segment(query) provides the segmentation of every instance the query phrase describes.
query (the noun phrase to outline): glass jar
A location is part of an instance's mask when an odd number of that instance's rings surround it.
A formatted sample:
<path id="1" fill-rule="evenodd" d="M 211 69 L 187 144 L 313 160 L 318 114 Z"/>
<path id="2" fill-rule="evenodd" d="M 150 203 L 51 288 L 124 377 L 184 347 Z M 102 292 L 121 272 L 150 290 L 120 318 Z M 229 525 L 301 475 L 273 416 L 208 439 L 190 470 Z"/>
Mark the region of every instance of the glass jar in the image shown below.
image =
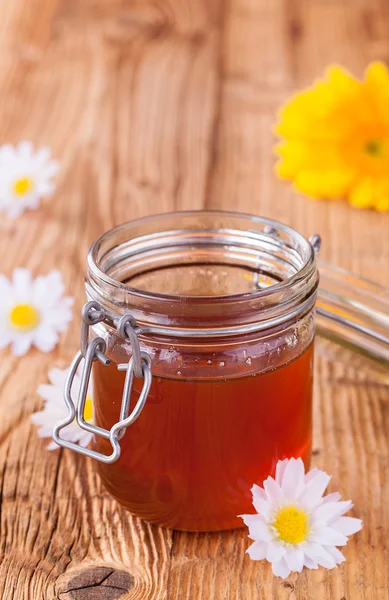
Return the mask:
<path id="1" fill-rule="evenodd" d="M 86 291 L 90 303 L 84 311 L 83 341 L 74 368 L 86 358 L 77 414 L 79 425 L 96 433 L 93 450 L 79 450 L 98 459 L 99 474 L 108 492 L 134 514 L 153 523 L 177 529 L 199 531 L 222 530 L 244 525 L 237 515 L 252 511 L 250 488 L 274 473 L 278 459 L 301 456 L 308 467 L 311 453 L 313 345 L 315 329 L 314 307 L 318 283 L 315 250 L 310 242 L 290 227 L 259 217 L 226 212 L 196 211 L 158 215 L 126 223 L 102 235 L 93 245 L 88 256 Z M 83 395 L 93 362 L 94 427 L 83 420 Z M 58 436 L 64 422 L 57 428 L 54 438 L 65 447 L 75 447 Z M 71 377 L 65 398 L 72 413 Z M 88 327 L 94 339 L 88 344 Z"/>

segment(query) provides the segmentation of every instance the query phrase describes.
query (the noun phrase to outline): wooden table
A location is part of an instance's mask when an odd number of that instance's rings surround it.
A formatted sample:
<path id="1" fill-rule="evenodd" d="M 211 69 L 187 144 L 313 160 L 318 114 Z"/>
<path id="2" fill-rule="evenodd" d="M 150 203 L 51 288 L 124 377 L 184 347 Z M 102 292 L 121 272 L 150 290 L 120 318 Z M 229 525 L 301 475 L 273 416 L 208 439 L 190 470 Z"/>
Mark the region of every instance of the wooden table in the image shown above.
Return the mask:
<path id="1" fill-rule="evenodd" d="M 30 267 L 36 275 L 58 267 L 79 310 L 84 300 L 83 273 L 88 246 L 101 232 L 122 221 L 158 211 L 209 208 L 237 209 L 277 218 L 309 235 L 318 231 L 324 239 L 322 258 L 389 285 L 389 215 L 355 211 L 344 203 L 314 202 L 300 196 L 274 178 L 271 129 L 277 107 L 297 88 L 309 84 L 330 63 L 339 62 L 360 75 L 369 60 L 389 58 L 389 5 L 384 0 L 6 0 L 0 5 L 0 143 L 30 139 L 37 145 L 50 145 L 62 166 L 56 194 L 37 211 L 30 211 L 14 222 L 2 217 L 0 244 L 1 272 L 9 276 L 14 266 Z M 75 600 L 124 598 L 134 600 L 383 600 L 388 598 L 389 470 L 389 389 L 378 383 L 367 384 L 348 367 L 319 357 L 316 364 L 315 395 L 314 464 L 334 474 L 330 488 L 355 501 L 354 514 L 363 518 L 365 526 L 346 548 L 347 562 L 335 571 L 318 570 L 290 576 L 286 582 L 272 576 L 268 564 L 251 562 L 244 552 L 249 543 L 244 529 L 220 534 L 187 534 L 156 528 L 130 516 L 105 494 L 90 462 L 65 451 L 47 452 L 30 421 L 30 415 L 42 406 L 35 387 L 46 380 L 49 366 L 67 366 L 78 345 L 78 315 L 56 349 L 48 355 L 33 351 L 20 360 L 6 350 L 1 353 L 0 446 L 1 499 L 0 592 L 3 600 Z"/>

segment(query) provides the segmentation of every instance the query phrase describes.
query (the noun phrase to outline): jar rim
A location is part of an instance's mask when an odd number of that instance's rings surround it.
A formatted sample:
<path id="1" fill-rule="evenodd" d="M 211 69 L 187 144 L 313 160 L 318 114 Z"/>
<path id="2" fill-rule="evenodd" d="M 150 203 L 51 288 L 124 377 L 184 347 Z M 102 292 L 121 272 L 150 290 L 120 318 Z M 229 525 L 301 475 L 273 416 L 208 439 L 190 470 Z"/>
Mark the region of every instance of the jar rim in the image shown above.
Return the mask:
<path id="1" fill-rule="evenodd" d="M 106 300 L 108 309 L 115 313 L 127 312 L 129 308 L 136 318 L 146 324 L 161 323 L 160 318 L 154 319 L 156 314 L 163 315 L 163 324 L 171 325 L 188 316 L 196 308 L 202 311 L 201 315 L 206 317 L 196 327 L 212 327 L 216 312 L 208 315 L 207 308 L 211 305 L 219 304 L 219 318 L 221 310 L 227 321 L 232 325 L 236 325 L 238 306 L 240 313 L 250 306 L 251 317 L 246 321 L 251 323 L 273 317 L 278 304 L 283 304 L 285 312 L 295 311 L 296 307 L 303 304 L 302 300 L 315 294 L 318 283 L 315 251 L 311 243 L 301 234 L 291 227 L 269 218 L 231 211 L 195 210 L 155 214 L 125 222 L 105 232 L 94 242 L 89 251 L 87 261 L 88 271 L 86 279 L 87 292 L 91 299 Z M 114 240 L 125 240 L 122 245 L 142 239 L 146 239 L 147 235 L 130 237 L 132 233 L 139 230 L 154 231 L 150 237 L 170 233 L 174 230 L 165 227 L 173 220 L 188 223 L 202 218 L 222 223 L 229 222 L 239 222 L 242 239 L 261 235 L 264 240 L 275 242 L 282 236 L 294 242 L 299 251 L 293 250 L 300 257 L 301 265 L 292 275 L 266 287 L 247 292 L 222 295 L 200 295 L 170 294 L 137 288 L 111 276 L 102 265 L 103 259 L 109 253 L 109 249 L 121 247 Z M 258 311 L 263 311 L 263 315 L 258 318 Z M 207 231 L 199 227 L 196 231 Z M 182 231 L 190 231 L 183 226 Z M 266 310 L 271 305 L 272 311 Z M 183 327 L 189 326 L 180 322 Z"/>
<path id="2" fill-rule="evenodd" d="M 309 255 L 302 267 L 294 275 L 266 288 L 248 292 L 216 296 L 212 296 L 212 300 L 225 301 L 225 299 L 237 300 L 269 295 L 276 291 L 290 287 L 295 281 L 299 281 L 310 269 L 315 262 L 315 251 L 311 244 L 305 237 L 292 227 L 281 223 L 273 219 L 235 211 L 209 210 L 193 210 L 191 211 L 172 211 L 164 213 L 158 213 L 124 222 L 108 230 L 97 238 L 90 248 L 87 257 L 88 267 L 93 274 L 114 288 L 124 289 L 135 295 L 152 299 L 167 300 L 171 302 L 182 302 L 183 298 L 194 303 L 210 300 L 208 295 L 188 296 L 177 294 L 167 294 L 160 292 L 152 292 L 131 286 L 107 275 L 98 265 L 97 255 L 101 244 L 106 238 L 137 224 L 145 224 L 156 219 L 167 218 L 177 215 L 193 215 L 203 213 L 226 216 L 247 218 L 257 223 L 262 223 L 272 228 L 279 228 L 298 239 L 305 245 Z"/>

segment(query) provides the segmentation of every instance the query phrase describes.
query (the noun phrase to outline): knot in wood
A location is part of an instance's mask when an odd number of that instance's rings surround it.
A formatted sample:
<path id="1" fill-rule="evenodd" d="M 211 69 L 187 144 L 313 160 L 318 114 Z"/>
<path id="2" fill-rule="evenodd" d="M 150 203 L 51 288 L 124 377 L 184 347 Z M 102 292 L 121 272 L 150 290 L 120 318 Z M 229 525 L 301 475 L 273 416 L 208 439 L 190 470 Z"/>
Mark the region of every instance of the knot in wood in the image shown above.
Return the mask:
<path id="1" fill-rule="evenodd" d="M 115 600 L 127 593 L 134 585 L 134 577 L 127 572 L 107 567 L 97 567 L 92 567 L 80 572 L 68 579 L 65 585 L 61 585 L 62 589 L 58 592 L 57 599 L 60 600 Z"/>

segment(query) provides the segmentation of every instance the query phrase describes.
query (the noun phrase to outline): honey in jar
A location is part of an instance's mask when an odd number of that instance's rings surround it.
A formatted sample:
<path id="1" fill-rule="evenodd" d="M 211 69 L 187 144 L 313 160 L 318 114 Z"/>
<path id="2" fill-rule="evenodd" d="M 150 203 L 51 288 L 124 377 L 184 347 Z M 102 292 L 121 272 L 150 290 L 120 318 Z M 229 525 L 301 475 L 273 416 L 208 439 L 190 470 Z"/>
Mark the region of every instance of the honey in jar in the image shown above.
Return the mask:
<path id="1" fill-rule="evenodd" d="M 114 436 L 96 435 L 93 450 L 103 484 L 114 498 L 134 514 L 155 524 L 184 530 L 206 531 L 227 529 L 243 525 L 238 515 L 252 511 L 250 488 L 272 474 L 279 459 L 301 456 L 308 467 L 311 452 L 313 344 L 315 326 L 314 307 L 317 284 L 315 253 L 309 241 L 292 229 L 269 220 L 232 213 L 202 211 L 155 216 L 125 224 L 103 235 L 93 246 L 89 255 L 86 283 L 87 295 L 102 312 L 92 323 L 93 336 L 100 341 L 99 351 L 112 362 L 107 366 L 98 354 L 93 356 L 94 416 L 96 427 Z M 140 403 L 141 407 L 131 424 L 118 429 L 117 425 Z M 139 345 L 144 366 L 136 373 L 134 347 Z M 119 449 L 112 459 L 100 459 L 110 455 L 112 438 Z M 123 315 L 131 315 L 127 330 L 121 326 Z M 127 389 L 125 382 L 129 368 L 133 370 Z M 150 385 L 146 386 L 144 375 L 150 369 Z M 125 387 L 128 391 L 127 408 L 123 409 Z"/>

